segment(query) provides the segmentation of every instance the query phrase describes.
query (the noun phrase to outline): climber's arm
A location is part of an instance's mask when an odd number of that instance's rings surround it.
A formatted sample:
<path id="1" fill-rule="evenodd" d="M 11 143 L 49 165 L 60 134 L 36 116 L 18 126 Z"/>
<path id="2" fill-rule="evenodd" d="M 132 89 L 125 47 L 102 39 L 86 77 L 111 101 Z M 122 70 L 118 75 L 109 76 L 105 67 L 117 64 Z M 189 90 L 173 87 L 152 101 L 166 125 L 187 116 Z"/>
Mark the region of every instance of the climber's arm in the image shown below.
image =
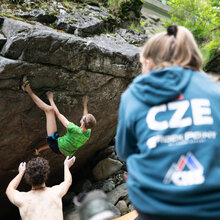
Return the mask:
<path id="1" fill-rule="evenodd" d="M 85 96 L 83 98 L 83 106 L 84 110 L 83 111 L 83 115 L 89 114 L 88 113 L 88 109 L 87 105 L 88 101 L 88 98 L 89 97 Z"/>

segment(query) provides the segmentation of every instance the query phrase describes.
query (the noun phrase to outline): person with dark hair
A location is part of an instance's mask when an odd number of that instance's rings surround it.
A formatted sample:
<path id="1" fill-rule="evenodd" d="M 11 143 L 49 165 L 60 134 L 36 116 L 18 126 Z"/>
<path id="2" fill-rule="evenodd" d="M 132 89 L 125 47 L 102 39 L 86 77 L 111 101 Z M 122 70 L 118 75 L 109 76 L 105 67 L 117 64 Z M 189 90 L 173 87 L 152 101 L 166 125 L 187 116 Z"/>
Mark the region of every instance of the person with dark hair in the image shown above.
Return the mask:
<path id="1" fill-rule="evenodd" d="M 41 157 L 37 157 L 37 158 L 30 160 L 27 164 L 24 177 L 26 182 L 30 185 L 32 186 L 36 186 L 34 188 L 38 187 L 38 186 L 42 187 L 42 184 L 44 184 L 43 188 L 45 185 L 46 180 L 47 180 L 50 169 L 48 161 Z"/>
<path id="2" fill-rule="evenodd" d="M 137 220 L 215 220 L 220 219 L 220 142 L 220 86 L 206 74 L 202 70 L 202 57 L 197 44 L 192 34 L 186 27 L 170 25 L 166 32 L 158 33 L 147 41 L 140 54 L 140 61 L 142 65 L 142 74 L 137 76 L 122 95 L 120 104 L 116 140 L 116 151 L 118 156 L 127 162 L 128 175 L 127 182 L 128 194 L 139 215 Z"/>
<path id="3" fill-rule="evenodd" d="M 52 151 L 57 154 L 61 154 L 71 157 L 78 149 L 80 147 L 86 143 L 89 139 L 91 134 L 91 130 L 96 124 L 96 120 L 94 116 L 88 113 L 87 103 L 88 101 L 87 95 L 83 97 L 83 105 L 84 109 L 83 112 L 83 116 L 80 121 L 80 127 L 71 122 L 63 115 L 59 111 L 53 99 L 53 92 L 48 92 L 46 93 L 50 103 L 50 105 L 45 103 L 37 96 L 33 92 L 30 86 L 30 83 L 26 75 L 23 75 L 20 82 L 20 88 L 24 91 L 28 93 L 31 98 L 40 109 L 44 111 L 46 115 L 47 131 L 47 135 L 46 139 L 48 144 L 37 149 L 36 150 L 36 156 L 40 152 L 46 149 L 51 148 Z M 57 127 L 55 115 L 65 127 L 68 130 L 64 136 L 60 136 L 57 131 Z"/>
<path id="4" fill-rule="evenodd" d="M 69 168 L 73 165 L 75 161 L 75 157 L 71 158 L 67 157 L 64 162 L 64 181 L 58 185 L 51 187 L 46 187 L 46 182 L 50 169 L 49 164 L 47 160 L 41 157 L 38 157 L 31 160 L 27 164 L 24 162 L 20 163 L 18 170 L 19 172 L 17 176 L 10 182 L 6 190 L 6 194 L 8 198 L 13 204 L 19 208 L 20 213 L 22 220 L 40 220 L 38 219 L 47 220 L 59 220 L 63 219 L 62 206 L 62 198 L 67 192 L 72 183 L 72 177 Z M 31 186 L 31 190 L 27 192 L 21 192 L 16 189 L 20 183 L 23 176 L 28 184 Z"/>

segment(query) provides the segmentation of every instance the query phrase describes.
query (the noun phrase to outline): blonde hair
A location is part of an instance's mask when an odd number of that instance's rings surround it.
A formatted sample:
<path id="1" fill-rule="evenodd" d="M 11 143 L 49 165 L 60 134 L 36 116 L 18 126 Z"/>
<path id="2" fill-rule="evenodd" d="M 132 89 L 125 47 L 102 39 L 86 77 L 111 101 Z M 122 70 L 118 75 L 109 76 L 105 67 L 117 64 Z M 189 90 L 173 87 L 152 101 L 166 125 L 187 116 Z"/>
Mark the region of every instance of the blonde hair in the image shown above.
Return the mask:
<path id="1" fill-rule="evenodd" d="M 141 59 L 147 59 L 151 58 L 154 64 L 153 69 L 164 68 L 172 65 L 176 65 L 195 70 L 200 71 L 202 66 L 202 56 L 200 52 L 196 42 L 191 32 L 186 28 L 182 26 L 171 26 L 176 28 L 175 33 L 164 32 L 157 34 L 148 40 L 145 44 L 141 53 Z"/>

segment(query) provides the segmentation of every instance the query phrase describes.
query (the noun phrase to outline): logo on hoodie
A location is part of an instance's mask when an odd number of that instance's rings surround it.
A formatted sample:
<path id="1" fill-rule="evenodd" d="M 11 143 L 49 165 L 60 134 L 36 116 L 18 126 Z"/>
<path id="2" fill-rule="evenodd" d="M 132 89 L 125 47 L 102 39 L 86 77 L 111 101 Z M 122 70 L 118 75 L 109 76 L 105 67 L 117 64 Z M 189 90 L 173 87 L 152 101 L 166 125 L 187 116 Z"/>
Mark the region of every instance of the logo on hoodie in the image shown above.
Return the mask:
<path id="1" fill-rule="evenodd" d="M 205 178 L 203 174 L 204 170 L 203 166 L 201 164 L 191 152 L 188 152 L 185 157 L 183 154 L 179 159 L 177 163 L 173 163 L 170 168 L 167 172 L 163 181 L 164 184 L 170 184 L 172 183 L 179 186 L 185 186 L 202 184 L 205 180 Z"/>

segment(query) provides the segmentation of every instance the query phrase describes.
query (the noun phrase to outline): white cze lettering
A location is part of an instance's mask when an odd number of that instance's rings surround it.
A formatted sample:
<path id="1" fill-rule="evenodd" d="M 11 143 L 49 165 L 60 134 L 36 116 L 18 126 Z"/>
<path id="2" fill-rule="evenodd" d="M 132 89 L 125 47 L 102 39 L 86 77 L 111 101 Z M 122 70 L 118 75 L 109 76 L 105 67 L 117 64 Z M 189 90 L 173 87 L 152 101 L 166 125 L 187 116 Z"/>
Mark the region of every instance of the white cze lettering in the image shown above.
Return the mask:
<path id="1" fill-rule="evenodd" d="M 168 122 L 166 121 L 156 121 L 156 115 L 160 112 L 165 112 L 166 110 L 166 105 L 164 104 L 165 105 L 156 106 L 151 108 L 148 113 L 146 119 L 146 121 L 150 129 L 155 130 L 163 130 L 168 128 Z"/>
<path id="2" fill-rule="evenodd" d="M 187 100 L 175 102 L 171 102 L 166 105 L 165 104 L 157 106 L 150 108 L 146 117 L 146 122 L 150 130 L 163 130 L 169 128 L 167 127 L 173 128 L 177 128 L 191 126 L 192 124 L 196 125 L 200 125 L 213 124 L 213 119 L 211 115 L 210 101 L 207 99 L 192 99 L 191 102 L 192 117 L 186 117 L 184 118 L 185 113 L 186 113 L 190 106 L 190 102 Z M 168 122 L 168 120 L 158 121 L 156 119 L 157 114 L 168 111 L 173 111 L 174 109 L 174 112 L 172 116 Z"/>
<path id="3" fill-rule="evenodd" d="M 184 127 L 192 125 L 192 119 L 190 117 L 184 118 L 183 117 L 189 107 L 189 101 L 185 100 L 187 101 L 176 102 L 172 102 L 168 104 L 168 109 L 171 110 L 176 110 L 171 118 L 169 122 L 169 127 L 171 128 L 175 128 Z"/>
<path id="4" fill-rule="evenodd" d="M 207 115 L 211 115 L 210 102 L 209 100 L 205 99 L 192 99 L 191 102 L 192 109 L 193 121 L 195 125 L 213 124 L 213 118 L 210 116 Z"/>

